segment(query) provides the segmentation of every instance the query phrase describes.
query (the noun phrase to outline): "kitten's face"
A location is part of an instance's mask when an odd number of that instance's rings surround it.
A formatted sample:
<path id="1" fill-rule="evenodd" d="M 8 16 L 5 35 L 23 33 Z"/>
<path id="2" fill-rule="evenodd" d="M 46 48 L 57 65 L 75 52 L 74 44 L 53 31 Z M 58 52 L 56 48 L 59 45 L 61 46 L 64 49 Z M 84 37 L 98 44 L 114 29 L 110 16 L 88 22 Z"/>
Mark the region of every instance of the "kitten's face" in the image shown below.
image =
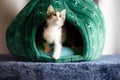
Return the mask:
<path id="1" fill-rule="evenodd" d="M 62 26 L 64 23 L 66 15 L 66 10 L 65 9 L 60 12 L 53 10 L 55 9 L 51 6 L 49 6 L 47 12 L 47 23 L 50 24 L 50 23 L 55 25 Z"/>

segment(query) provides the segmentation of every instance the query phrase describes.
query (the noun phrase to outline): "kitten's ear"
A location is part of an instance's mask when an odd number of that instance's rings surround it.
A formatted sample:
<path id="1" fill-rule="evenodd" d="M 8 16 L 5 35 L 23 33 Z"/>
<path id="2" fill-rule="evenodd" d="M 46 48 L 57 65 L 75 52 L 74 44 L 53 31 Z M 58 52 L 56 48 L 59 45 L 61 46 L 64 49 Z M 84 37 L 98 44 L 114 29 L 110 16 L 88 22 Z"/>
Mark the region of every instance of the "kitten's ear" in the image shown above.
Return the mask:
<path id="1" fill-rule="evenodd" d="M 51 5 L 48 7 L 47 14 L 53 12 L 54 10 L 53 6 Z"/>
<path id="2" fill-rule="evenodd" d="M 66 17 L 66 9 L 64 9 L 61 11 L 61 15 L 64 17 Z"/>

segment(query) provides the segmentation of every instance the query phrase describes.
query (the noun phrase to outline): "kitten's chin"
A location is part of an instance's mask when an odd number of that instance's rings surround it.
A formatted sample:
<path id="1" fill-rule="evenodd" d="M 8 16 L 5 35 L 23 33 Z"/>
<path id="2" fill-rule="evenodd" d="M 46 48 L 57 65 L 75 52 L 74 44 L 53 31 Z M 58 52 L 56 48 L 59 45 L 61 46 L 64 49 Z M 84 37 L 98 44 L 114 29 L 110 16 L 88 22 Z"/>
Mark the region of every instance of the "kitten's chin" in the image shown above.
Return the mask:
<path id="1" fill-rule="evenodd" d="M 55 21 L 56 25 L 61 26 L 64 24 L 60 21 Z"/>
<path id="2" fill-rule="evenodd" d="M 63 24 L 58 22 L 56 22 L 56 25 L 61 26 L 63 26 Z"/>

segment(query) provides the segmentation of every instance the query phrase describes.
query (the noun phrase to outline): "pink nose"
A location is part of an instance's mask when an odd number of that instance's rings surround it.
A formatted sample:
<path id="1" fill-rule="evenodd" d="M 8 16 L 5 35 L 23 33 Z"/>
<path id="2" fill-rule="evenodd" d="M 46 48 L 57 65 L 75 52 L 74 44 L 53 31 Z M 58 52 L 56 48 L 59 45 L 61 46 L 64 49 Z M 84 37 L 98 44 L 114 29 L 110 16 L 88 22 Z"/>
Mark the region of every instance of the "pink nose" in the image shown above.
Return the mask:
<path id="1" fill-rule="evenodd" d="M 56 16 L 57 21 L 58 19 L 58 17 Z"/>

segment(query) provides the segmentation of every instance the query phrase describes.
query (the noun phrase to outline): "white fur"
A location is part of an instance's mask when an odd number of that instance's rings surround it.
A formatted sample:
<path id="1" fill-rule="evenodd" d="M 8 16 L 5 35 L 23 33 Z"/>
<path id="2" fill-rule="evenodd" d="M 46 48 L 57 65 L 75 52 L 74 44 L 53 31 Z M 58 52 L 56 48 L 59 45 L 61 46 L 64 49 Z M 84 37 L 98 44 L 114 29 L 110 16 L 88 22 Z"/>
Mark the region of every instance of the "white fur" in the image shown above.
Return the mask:
<path id="1" fill-rule="evenodd" d="M 55 59 L 59 59 L 60 58 L 60 54 L 62 46 L 60 40 L 61 42 L 61 37 L 62 33 L 61 32 L 61 28 L 58 26 L 51 24 L 51 26 L 47 26 L 49 27 L 45 29 L 43 35 L 44 35 L 44 39 L 50 44 L 53 43 L 54 45 L 54 49 L 53 58 Z"/>
<path id="2" fill-rule="evenodd" d="M 49 44 L 56 42 L 54 41 L 59 41 L 61 38 L 61 28 L 58 28 L 58 26 L 53 26 L 55 25 L 51 26 L 48 26 L 48 28 L 44 29 L 44 34 L 43 32 L 44 38 Z"/>

